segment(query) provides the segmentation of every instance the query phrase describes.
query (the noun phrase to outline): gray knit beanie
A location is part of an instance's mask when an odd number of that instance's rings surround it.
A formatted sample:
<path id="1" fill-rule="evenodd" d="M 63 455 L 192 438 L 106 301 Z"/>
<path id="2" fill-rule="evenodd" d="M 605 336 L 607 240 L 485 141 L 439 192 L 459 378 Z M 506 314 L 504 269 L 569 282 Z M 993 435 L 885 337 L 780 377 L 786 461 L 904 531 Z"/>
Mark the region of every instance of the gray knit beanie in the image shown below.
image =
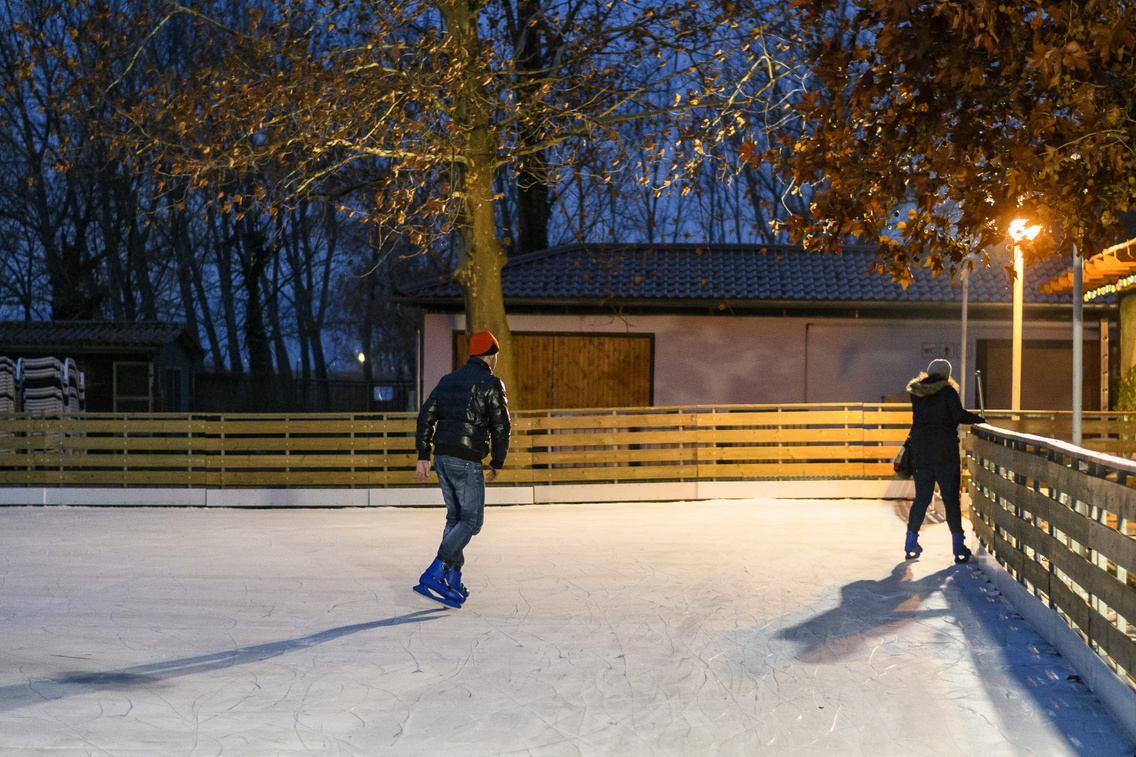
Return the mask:
<path id="1" fill-rule="evenodd" d="M 945 378 L 949 378 L 951 374 L 951 365 L 949 361 L 944 359 L 935 359 L 928 365 L 927 372 L 928 376 L 939 376 Z"/>

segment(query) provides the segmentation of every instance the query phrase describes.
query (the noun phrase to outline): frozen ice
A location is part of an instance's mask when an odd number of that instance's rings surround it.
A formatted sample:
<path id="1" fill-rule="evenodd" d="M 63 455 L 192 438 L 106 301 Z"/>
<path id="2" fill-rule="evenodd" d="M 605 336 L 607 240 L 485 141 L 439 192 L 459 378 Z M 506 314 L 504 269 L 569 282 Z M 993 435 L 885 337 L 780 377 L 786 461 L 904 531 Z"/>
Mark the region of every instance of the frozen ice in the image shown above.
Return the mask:
<path id="1" fill-rule="evenodd" d="M 240 510 L 169 508 L 0 508 L 0 755 L 361 755 L 1090 755 L 1130 757 L 1136 750 L 1061 657 L 1009 609 L 976 565 L 954 566 L 945 524 L 923 527 L 921 559 L 903 561 L 904 524 L 890 501 L 756 500 L 489 507 L 483 532 L 468 546 L 463 581 L 472 593 L 463 610 L 449 610 L 411 591 L 440 540 L 445 512 L 436 508 Z"/>

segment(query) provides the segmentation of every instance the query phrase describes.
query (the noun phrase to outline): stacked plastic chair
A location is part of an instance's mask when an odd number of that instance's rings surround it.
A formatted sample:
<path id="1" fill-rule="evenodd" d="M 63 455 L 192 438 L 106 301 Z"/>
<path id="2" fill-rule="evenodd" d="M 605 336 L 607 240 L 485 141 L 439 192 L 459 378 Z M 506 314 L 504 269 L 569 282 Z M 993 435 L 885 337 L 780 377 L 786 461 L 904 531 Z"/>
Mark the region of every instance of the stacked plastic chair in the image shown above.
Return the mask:
<path id="1" fill-rule="evenodd" d="M 41 416 L 61 416 L 65 409 L 65 391 L 63 375 L 63 363 L 52 356 L 42 358 L 21 358 L 17 363 L 17 372 L 22 392 L 23 412 Z"/>
<path id="2" fill-rule="evenodd" d="M 16 364 L 8 357 L 0 356 L 0 414 L 17 412 L 19 405 L 18 383 L 16 379 Z M 4 444 L 4 438 L 13 436 L 12 432 L 0 432 L 0 454 L 10 454 L 15 450 Z"/>
<path id="3" fill-rule="evenodd" d="M 66 358 L 63 364 L 63 373 L 62 382 L 64 390 L 64 413 L 80 413 L 85 407 L 85 387 L 84 374 L 78 370 L 76 363 L 73 358 Z"/>
<path id="4" fill-rule="evenodd" d="M 64 410 L 64 414 L 79 414 L 85 409 L 85 387 L 84 374 L 79 371 L 74 359 L 68 357 L 63 363 Z M 68 437 L 84 436 L 83 432 L 71 430 L 66 433 Z M 74 448 L 69 444 L 66 451 L 69 455 L 74 452 Z"/>
<path id="5" fill-rule="evenodd" d="M 16 377 L 16 363 L 7 357 L 0 355 L 0 413 L 11 413 L 16 412 L 20 409 L 19 400 L 18 385 Z"/>

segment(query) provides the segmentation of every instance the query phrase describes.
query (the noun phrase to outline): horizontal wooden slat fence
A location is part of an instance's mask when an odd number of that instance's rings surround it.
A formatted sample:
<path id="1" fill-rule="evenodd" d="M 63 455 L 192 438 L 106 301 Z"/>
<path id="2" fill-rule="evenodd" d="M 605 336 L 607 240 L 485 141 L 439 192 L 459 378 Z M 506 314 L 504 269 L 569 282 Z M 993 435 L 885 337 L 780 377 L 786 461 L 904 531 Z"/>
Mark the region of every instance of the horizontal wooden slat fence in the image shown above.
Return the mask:
<path id="1" fill-rule="evenodd" d="M 1136 684 L 1136 490 L 1136 463 L 1039 436 L 1010 432 L 982 425 L 971 431 L 971 520 L 977 534 L 992 555 L 1022 585 L 1060 615 L 1078 635 L 1134 688 Z"/>
<path id="2" fill-rule="evenodd" d="M 126 415 L 92 414 L 63 418 L 39 418 L 22 415 L 0 416 L 0 485 L 33 486 L 200 487 L 222 488 L 325 487 L 371 488 L 415 486 L 414 413 L 391 414 L 235 415 Z M 892 474 L 890 462 L 906 434 L 911 415 L 908 406 L 849 404 L 599 409 L 517 412 L 507 467 L 498 481 L 503 485 L 702 480 L 885 478 Z"/>
<path id="3" fill-rule="evenodd" d="M 321 487 L 374 488 L 414 486 L 414 413 L 387 414 L 217 415 L 86 414 L 62 419 L 0 414 L 0 485 L 228 488 Z M 516 414 L 508 466 L 499 480 L 501 485 L 692 480 L 699 481 L 886 478 L 891 475 L 890 462 L 911 424 L 908 404 L 848 404 L 721 406 L 525 411 Z M 1086 413 L 1083 424 L 1086 448 L 1130 456 L 1136 448 L 1136 414 Z M 989 411 L 986 416 L 1000 426 L 1060 438 L 1071 435 L 1070 413 Z"/>
<path id="4" fill-rule="evenodd" d="M 1091 411 L 1082 413 L 1082 448 L 1119 456 L 1132 457 L 1136 452 L 1136 412 L 1118 411 Z M 991 424 L 1009 430 L 1068 442 L 1072 441 L 1073 416 L 1071 411 L 1025 411 L 991 410 L 986 413 L 986 417 Z"/>

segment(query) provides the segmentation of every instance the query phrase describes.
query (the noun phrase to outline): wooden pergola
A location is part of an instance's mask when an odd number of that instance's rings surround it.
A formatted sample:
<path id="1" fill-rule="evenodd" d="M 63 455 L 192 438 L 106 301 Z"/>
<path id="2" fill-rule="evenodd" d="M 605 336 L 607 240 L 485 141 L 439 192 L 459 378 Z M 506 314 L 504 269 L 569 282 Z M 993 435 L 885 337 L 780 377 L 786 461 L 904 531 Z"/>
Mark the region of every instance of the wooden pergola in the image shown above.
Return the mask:
<path id="1" fill-rule="evenodd" d="M 1083 261 L 1082 278 L 1080 292 L 1083 302 L 1111 294 L 1118 295 L 1117 322 L 1120 360 L 1119 364 L 1120 376 L 1125 376 L 1136 363 L 1136 297 L 1131 296 L 1136 290 L 1136 237 L 1114 245 Z M 1075 298 L 1074 268 L 1070 268 L 1040 285 L 1038 291 L 1046 293 L 1073 293 Z M 1108 344 L 1104 325 L 1102 321 L 1102 367 L 1107 365 Z M 1103 394 L 1108 383 L 1102 380 L 1102 408 L 1107 404 Z"/>
<path id="2" fill-rule="evenodd" d="M 1096 255 L 1084 261 L 1083 274 L 1083 291 L 1086 295 L 1086 299 L 1090 299 L 1089 295 L 1098 296 L 1136 285 L 1136 237 L 1108 248 Z M 1072 268 L 1042 284 L 1038 288 L 1041 293 L 1058 294 L 1071 293 L 1074 286 L 1074 276 Z"/>

